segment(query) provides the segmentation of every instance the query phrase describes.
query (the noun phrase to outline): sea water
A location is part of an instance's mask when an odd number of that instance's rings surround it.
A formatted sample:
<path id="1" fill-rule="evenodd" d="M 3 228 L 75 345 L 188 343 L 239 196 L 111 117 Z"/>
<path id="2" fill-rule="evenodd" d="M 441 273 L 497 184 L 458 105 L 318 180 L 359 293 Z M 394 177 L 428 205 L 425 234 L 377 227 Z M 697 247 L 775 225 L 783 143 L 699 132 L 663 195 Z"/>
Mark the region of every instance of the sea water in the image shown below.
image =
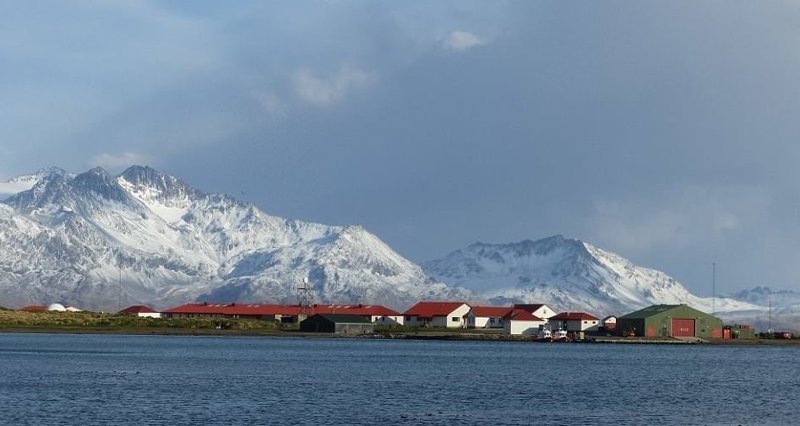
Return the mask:
<path id="1" fill-rule="evenodd" d="M 39 334 L 0 334 L 0 422 L 7 424 L 320 424 L 566 424 L 799 424 L 799 347 L 752 346 L 552 344 L 519 342 L 430 341 L 317 338 L 152 336 Z"/>

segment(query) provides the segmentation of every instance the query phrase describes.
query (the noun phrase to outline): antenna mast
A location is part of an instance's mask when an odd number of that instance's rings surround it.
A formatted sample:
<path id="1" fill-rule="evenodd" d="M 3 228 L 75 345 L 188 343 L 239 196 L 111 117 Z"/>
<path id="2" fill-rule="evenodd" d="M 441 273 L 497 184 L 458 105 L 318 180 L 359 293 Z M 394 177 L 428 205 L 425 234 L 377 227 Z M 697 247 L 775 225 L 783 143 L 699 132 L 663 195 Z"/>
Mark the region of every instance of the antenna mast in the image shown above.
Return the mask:
<path id="1" fill-rule="evenodd" d="M 768 320 L 768 332 L 771 333 L 772 331 L 772 308 L 771 297 L 769 300 Z"/>
<path id="2" fill-rule="evenodd" d="M 712 316 L 715 316 L 715 312 L 716 292 L 716 263 L 712 261 Z"/>
<path id="3" fill-rule="evenodd" d="M 118 308 L 117 310 L 118 312 L 122 310 L 122 292 L 121 271 L 121 267 L 122 269 L 121 265 L 118 270 Z"/>
<path id="4" fill-rule="evenodd" d="M 298 304 L 300 308 L 299 313 L 300 316 L 309 317 L 312 313 L 312 306 L 314 302 L 314 298 L 313 289 L 309 282 L 308 277 L 304 277 L 299 285 L 297 289 L 297 296 Z"/>

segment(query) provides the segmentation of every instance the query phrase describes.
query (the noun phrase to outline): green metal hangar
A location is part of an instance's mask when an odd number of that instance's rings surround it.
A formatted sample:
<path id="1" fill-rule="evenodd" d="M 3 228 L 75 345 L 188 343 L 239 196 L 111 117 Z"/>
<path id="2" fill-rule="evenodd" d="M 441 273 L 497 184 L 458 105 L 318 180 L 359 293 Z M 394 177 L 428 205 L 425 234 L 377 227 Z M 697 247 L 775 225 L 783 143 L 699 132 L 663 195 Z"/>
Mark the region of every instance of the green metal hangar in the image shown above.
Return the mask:
<path id="1" fill-rule="evenodd" d="M 658 337 L 684 337 L 713 338 L 722 338 L 722 323 L 720 319 L 711 315 L 690 307 L 684 304 L 678 305 L 653 305 L 617 318 L 617 331 L 625 336 Z"/>

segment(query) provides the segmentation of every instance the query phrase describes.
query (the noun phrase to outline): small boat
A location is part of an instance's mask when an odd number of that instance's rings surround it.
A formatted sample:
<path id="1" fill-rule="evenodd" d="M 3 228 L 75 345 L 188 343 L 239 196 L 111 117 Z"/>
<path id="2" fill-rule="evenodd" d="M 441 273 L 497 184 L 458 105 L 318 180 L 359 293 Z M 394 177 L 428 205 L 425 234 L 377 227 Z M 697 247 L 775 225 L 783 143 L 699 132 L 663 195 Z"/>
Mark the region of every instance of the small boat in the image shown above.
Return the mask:
<path id="1" fill-rule="evenodd" d="M 570 340 L 567 330 L 559 329 L 554 333 L 552 335 L 551 341 L 554 342 L 569 342 Z"/>
<path id="2" fill-rule="evenodd" d="M 553 332 L 549 329 L 541 329 L 534 341 L 541 342 L 569 342 L 571 341 L 566 330 L 560 329 Z"/>
<path id="3" fill-rule="evenodd" d="M 537 341 L 548 342 L 552 341 L 552 334 L 551 330 L 547 329 L 542 329 L 538 334 L 536 339 Z"/>

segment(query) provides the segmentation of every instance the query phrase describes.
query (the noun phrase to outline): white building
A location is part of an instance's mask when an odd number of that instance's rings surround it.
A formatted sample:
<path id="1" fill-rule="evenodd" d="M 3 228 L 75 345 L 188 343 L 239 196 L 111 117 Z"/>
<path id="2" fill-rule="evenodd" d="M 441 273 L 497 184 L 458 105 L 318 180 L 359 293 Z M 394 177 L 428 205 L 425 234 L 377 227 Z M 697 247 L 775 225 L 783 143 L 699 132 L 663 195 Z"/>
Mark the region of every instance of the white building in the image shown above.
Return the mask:
<path id="1" fill-rule="evenodd" d="M 426 327 L 461 328 L 466 326 L 465 316 L 469 313 L 470 309 L 469 305 L 463 302 L 453 302 L 423 301 L 416 304 L 403 313 L 404 319 L 404 325 L 410 327 Z"/>
<path id="2" fill-rule="evenodd" d="M 466 328 L 473 328 L 483 329 L 494 328 L 504 328 L 504 320 L 503 318 L 511 312 L 513 308 L 509 307 L 481 306 L 472 306 L 466 317 Z"/>
<path id="3" fill-rule="evenodd" d="M 161 314 L 149 307 L 144 305 L 133 305 L 118 312 L 118 314 L 123 314 L 134 315 L 140 317 L 160 318 Z"/>
<path id="4" fill-rule="evenodd" d="M 548 321 L 540 318 L 523 309 L 512 309 L 504 318 L 504 330 L 506 334 L 515 335 L 537 335 L 540 330 Z"/>
<path id="5" fill-rule="evenodd" d="M 579 333 L 596 330 L 599 326 L 599 318 L 584 312 L 563 312 L 553 316 L 549 319 L 551 330 L 563 329 L 571 333 Z"/>
<path id="6" fill-rule="evenodd" d="M 513 307 L 516 309 L 522 309 L 541 319 L 547 320 L 557 314 L 550 307 L 544 304 L 515 304 Z"/>

